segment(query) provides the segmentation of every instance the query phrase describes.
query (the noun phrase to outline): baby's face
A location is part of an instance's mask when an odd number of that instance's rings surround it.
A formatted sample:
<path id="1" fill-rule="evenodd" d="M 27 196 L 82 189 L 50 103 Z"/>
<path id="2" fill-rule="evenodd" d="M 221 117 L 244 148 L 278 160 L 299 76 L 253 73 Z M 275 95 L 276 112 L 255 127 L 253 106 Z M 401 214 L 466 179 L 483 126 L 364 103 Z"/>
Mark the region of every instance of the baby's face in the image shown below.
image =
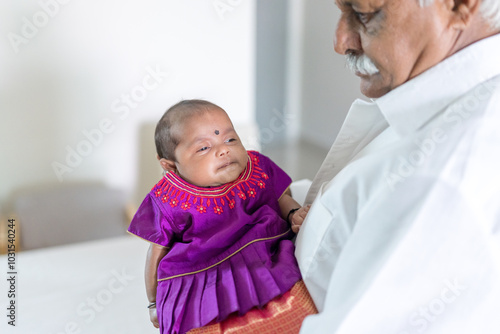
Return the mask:
<path id="1" fill-rule="evenodd" d="M 175 151 L 177 173 L 185 180 L 200 187 L 218 186 L 236 180 L 246 167 L 248 156 L 227 114 L 222 109 L 211 109 L 210 111 L 191 117 L 177 129 L 180 141 Z"/>

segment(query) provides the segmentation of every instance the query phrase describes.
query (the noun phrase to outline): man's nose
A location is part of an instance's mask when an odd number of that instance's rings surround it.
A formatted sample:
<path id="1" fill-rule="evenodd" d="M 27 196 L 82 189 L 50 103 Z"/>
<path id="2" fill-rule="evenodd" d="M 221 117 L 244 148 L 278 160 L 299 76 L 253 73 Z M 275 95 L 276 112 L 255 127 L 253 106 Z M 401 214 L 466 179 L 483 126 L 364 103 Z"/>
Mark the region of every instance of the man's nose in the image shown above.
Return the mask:
<path id="1" fill-rule="evenodd" d="M 336 34 L 335 32 L 334 48 L 336 52 L 342 55 L 346 55 L 348 52 L 352 52 L 359 53 L 361 50 L 361 43 L 359 34 L 351 28 L 348 19 L 343 15 L 342 15 L 337 25 Z"/>

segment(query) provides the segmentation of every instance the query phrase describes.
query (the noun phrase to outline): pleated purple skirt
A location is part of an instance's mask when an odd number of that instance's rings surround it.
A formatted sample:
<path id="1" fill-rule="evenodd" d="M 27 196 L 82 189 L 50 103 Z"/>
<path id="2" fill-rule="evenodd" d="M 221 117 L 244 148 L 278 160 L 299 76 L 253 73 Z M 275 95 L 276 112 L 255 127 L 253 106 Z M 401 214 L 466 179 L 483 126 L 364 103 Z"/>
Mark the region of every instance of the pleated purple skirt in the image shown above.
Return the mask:
<path id="1" fill-rule="evenodd" d="M 301 277 L 294 255 L 294 244 L 289 240 L 282 240 L 274 254 L 269 254 L 269 248 L 266 241 L 260 241 L 249 245 L 223 262 L 211 268 L 195 273 L 158 282 L 157 295 L 157 308 L 161 334 L 174 333 L 184 333 L 192 329 L 204 326 L 214 321 L 219 322 L 227 318 L 231 314 L 235 312 L 241 316 L 254 307 L 262 307 L 274 298 L 287 292 Z"/>

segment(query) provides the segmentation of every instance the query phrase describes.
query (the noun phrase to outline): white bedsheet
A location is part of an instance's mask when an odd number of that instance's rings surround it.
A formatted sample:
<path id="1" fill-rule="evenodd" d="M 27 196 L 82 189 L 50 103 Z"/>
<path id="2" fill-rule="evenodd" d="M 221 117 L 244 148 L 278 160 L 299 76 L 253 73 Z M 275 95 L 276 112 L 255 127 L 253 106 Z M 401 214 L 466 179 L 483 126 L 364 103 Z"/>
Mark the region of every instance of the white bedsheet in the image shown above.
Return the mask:
<path id="1" fill-rule="evenodd" d="M 150 323 L 146 307 L 148 303 L 145 292 L 143 273 L 146 253 L 149 243 L 129 235 L 122 237 L 16 253 L 17 278 L 16 327 L 7 324 L 7 280 L 2 278 L 0 291 L 2 295 L 0 301 L 2 310 L 0 333 L 47 334 L 103 334 L 107 333 L 136 334 L 160 333 Z M 7 274 L 7 256 L 0 256 L 0 265 L 3 273 Z"/>

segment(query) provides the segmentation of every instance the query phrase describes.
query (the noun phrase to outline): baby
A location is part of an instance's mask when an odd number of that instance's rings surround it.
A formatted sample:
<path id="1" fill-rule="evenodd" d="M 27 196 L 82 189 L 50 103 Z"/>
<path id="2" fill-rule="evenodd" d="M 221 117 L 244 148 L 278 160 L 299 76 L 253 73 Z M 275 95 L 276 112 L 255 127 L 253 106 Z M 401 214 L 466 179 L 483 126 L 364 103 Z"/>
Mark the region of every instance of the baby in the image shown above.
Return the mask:
<path id="1" fill-rule="evenodd" d="M 140 206 L 129 227 L 129 232 L 151 242 L 146 261 L 145 280 L 151 321 L 163 333 L 184 333 L 202 326 L 204 334 L 209 328 L 214 334 L 235 325 L 244 332 L 258 331 L 259 326 L 286 325 L 284 332 L 297 334 L 304 316 L 317 312 L 303 284 L 294 255 L 294 245 L 290 240 L 299 229 L 309 208 L 300 206 L 292 197 L 289 188 L 291 178 L 268 158 L 255 151 L 246 151 L 225 111 L 212 103 L 202 100 L 184 100 L 171 107 L 157 123 L 155 138 L 158 159 L 165 172 L 164 177 L 156 184 Z M 268 307 L 273 303 L 292 303 L 294 307 Z M 256 317 L 264 320 L 255 322 Z"/>

